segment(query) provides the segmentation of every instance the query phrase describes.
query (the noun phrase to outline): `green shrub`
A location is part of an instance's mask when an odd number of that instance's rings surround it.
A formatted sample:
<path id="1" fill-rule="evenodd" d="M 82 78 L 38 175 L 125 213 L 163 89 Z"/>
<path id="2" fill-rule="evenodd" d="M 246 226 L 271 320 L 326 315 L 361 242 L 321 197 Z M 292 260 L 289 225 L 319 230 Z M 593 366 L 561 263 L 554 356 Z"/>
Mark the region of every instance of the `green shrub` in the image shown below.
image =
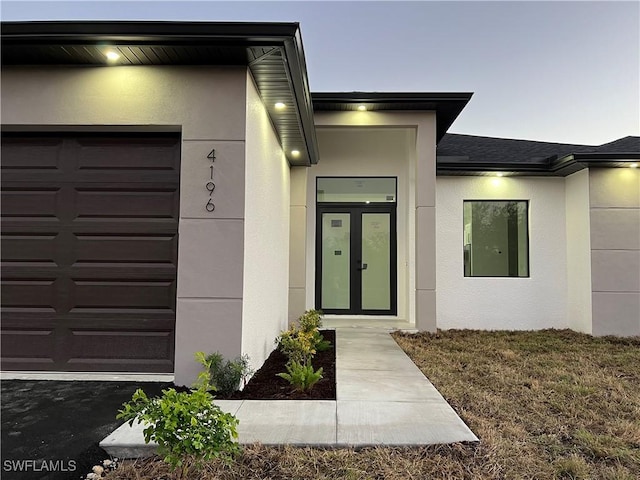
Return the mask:
<path id="1" fill-rule="evenodd" d="M 294 362 L 299 363 L 304 365 L 309 364 L 316 352 L 314 345 L 314 337 L 312 332 L 305 332 L 298 329 L 295 326 L 283 332 L 276 340 L 278 345 L 278 349 L 288 357 L 288 363 Z"/>
<path id="2" fill-rule="evenodd" d="M 293 325 L 287 330 L 282 333 L 276 340 L 279 350 L 288 356 L 290 362 L 298 362 L 304 364 L 309 363 L 317 351 L 325 351 L 331 347 L 331 342 L 325 340 L 319 330 L 322 324 L 322 312 L 318 310 L 307 310 L 298 320 L 298 325 Z"/>
<path id="3" fill-rule="evenodd" d="M 314 347 L 317 352 L 325 351 L 331 348 L 331 342 L 325 339 L 319 331 L 315 331 L 312 341 Z"/>
<path id="4" fill-rule="evenodd" d="M 215 390 L 221 396 L 228 396 L 239 389 L 242 383 L 254 372 L 250 367 L 248 355 L 244 355 L 233 360 L 224 360 L 223 356 L 217 352 L 206 356 L 204 352 L 195 352 L 195 360 L 204 366 L 204 370 L 199 373 L 197 381 L 193 385 L 195 388 L 207 390 Z"/>
<path id="5" fill-rule="evenodd" d="M 298 391 L 309 391 L 322 377 L 322 368 L 315 372 L 310 362 L 317 351 L 324 351 L 331 347 L 331 342 L 325 340 L 318 330 L 322 323 L 322 312 L 318 310 L 307 310 L 298 320 L 298 326 L 294 325 L 282 333 L 276 338 L 277 348 L 289 358 L 286 365 L 287 373 L 279 373 L 278 376 L 288 381 Z"/>
<path id="6" fill-rule="evenodd" d="M 279 373 L 278 376 L 286 380 L 298 391 L 304 392 L 310 390 L 322 377 L 323 369 L 321 368 L 314 372 L 313 366 L 309 363 L 305 365 L 295 361 L 287 363 L 287 373 Z"/>
<path id="7" fill-rule="evenodd" d="M 232 459 L 241 450 L 236 441 L 238 420 L 232 415 L 221 411 L 219 407 L 213 404 L 214 397 L 203 388 L 190 393 L 179 392 L 172 388 L 162 391 L 162 397 L 149 399 L 141 388 L 133 394 L 131 401 L 124 403 L 116 418 L 123 419 L 131 425 L 136 418 L 146 425 L 143 432 L 146 444 L 154 440 L 158 445 L 158 452 L 173 469 L 181 466 L 185 469 L 191 459 L 198 466 L 202 461 L 220 457 L 226 460 Z"/>
<path id="8" fill-rule="evenodd" d="M 305 311 L 303 315 L 299 317 L 298 322 L 301 330 L 305 332 L 310 332 L 317 331 L 322 325 L 322 312 L 318 310 L 309 310 Z"/>
<path id="9" fill-rule="evenodd" d="M 311 341 L 312 343 L 312 347 L 316 352 L 328 350 L 331 346 L 331 342 L 325 340 L 321 333 L 319 331 L 322 325 L 322 311 L 318 310 L 309 310 L 304 312 L 304 313 L 298 320 L 300 330 L 304 332 L 311 333 L 312 337 Z"/>

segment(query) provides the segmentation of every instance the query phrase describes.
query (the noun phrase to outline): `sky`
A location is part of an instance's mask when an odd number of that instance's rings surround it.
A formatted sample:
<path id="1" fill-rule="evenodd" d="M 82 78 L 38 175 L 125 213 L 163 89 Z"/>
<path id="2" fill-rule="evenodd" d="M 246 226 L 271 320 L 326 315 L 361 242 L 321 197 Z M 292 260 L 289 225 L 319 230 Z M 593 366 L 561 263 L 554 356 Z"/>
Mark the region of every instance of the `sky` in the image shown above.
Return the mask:
<path id="1" fill-rule="evenodd" d="M 196 21 L 294 21 L 300 23 L 311 91 L 444 92 L 474 92 L 473 97 L 449 131 L 454 133 L 593 145 L 601 144 L 629 135 L 640 135 L 640 2 L 594 1 L 546 2 L 506 1 L 288 1 L 230 2 L 208 1 L 0 1 L 2 21 L 33 20 L 153 20 Z"/>

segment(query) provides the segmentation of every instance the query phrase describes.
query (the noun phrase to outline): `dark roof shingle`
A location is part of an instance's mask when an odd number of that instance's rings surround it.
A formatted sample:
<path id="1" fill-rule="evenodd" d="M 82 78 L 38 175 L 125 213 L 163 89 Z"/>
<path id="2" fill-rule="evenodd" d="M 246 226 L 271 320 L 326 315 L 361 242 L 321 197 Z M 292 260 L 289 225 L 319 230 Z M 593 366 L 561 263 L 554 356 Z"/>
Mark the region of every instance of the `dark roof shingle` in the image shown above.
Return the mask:
<path id="1" fill-rule="evenodd" d="M 449 157 L 466 158 L 469 163 L 488 163 L 497 164 L 506 163 L 541 164 L 548 163 L 551 159 L 560 158 L 570 154 L 583 153 L 640 153 L 640 137 L 629 136 L 598 146 L 582 145 L 489 137 L 447 133 L 438 145 L 437 152 L 438 158 Z"/>

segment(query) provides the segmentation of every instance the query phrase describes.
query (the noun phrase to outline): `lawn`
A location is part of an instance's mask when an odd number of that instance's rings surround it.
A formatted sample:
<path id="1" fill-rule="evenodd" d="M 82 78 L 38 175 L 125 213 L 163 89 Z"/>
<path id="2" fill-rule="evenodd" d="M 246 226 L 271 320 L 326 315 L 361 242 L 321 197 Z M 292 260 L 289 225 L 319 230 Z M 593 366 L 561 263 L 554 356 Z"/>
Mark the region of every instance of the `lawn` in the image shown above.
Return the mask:
<path id="1" fill-rule="evenodd" d="M 253 446 L 244 448 L 242 455 L 232 466 L 214 462 L 187 476 L 193 479 L 355 479 L 605 479 L 628 480 L 640 478 L 640 339 L 595 338 L 566 330 L 550 330 L 534 332 L 486 332 L 461 330 L 415 335 L 395 333 L 394 338 L 438 389 L 481 440 L 477 445 L 460 444 L 414 448 L 328 449 Z M 113 480 L 174 478 L 160 461 L 149 460 L 126 464 L 108 477 Z"/>

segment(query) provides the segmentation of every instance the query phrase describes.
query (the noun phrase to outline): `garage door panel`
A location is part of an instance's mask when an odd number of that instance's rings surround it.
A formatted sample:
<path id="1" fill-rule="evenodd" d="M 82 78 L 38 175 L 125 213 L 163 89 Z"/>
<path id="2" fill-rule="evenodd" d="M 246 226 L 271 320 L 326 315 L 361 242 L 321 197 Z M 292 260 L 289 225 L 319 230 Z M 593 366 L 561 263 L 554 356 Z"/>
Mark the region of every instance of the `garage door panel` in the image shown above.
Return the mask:
<path id="1" fill-rule="evenodd" d="M 101 262 L 124 263 L 153 263 L 174 264 L 173 253 L 177 245 L 177 235 L 149 235 L 145 236 L 135 235 L 93 235 L 79 234 L 77 237 L 76 262 L 88 262 L 92 263 Z"/>
<path id="2" fill-rule="evenodd" d="M 58 170 L 61 164 L 60 159 L 62 153 L 63 139 L 52 137 L 13 137 L 9 136 L 3 139 L 2 152 L 2 175 L 10 174 L 14 171 L 22 172 L 25 170 Z"/>
<path id="3" fill-rule="evenodd" d="M 33 369 L 50 368 L 55 364 L 54 360 L 56 348 L 56 339 L 52 328 L 32 328 L 28 329 L 16 327 L 18 328 L 3 328 L 1 340 L 2 353 L 4 362 L 17 363 L 21 363 L 26 364 L 21 369 Z M 25 343 L 28 343 L 29 348 L 25 348 Z"/>
<path id="4" fill-rule="evenodd" d="M 177 218 L 172 219 L 164 218 L 102 218 L 94 217 L 92 218 L 77 218 L 72 221 L 69 229 L 75 236 L 84 235 L 121 235 L 125 236 L 146 235 L 176 235 L 178 224 Z"/>
<path id="5" fill-rule="evenodd" d="M 169 372 L 173 370 L 173 355 L 179 203 L 179 137 L 162 135 L 111 135 L 79 134 L 39 135 L 3 134 L 2 153 L 2 369 L 128 371 Z"/>
<path id="6" fill-rule="evenodd" d="M 167 170 L 176 172 L 179 165 L 176 145 L 161 146 L 155 145 L 133 144 L 131 140 L 126 140 L 120 144 L 109 144 L 99 140 L 81 140 L 78 158 L 78 167 L 80 171 L 99 170 L 104 174 L 111 172 L 118 174 L 123 170 L 132 171 L 136 170 L 136 175 L 146 170 L 157 171 Z"/>
<path id="7" fill-rule="evenodd" d="M 128 330 L 124 331 L 88 330 L 77 329 L 70 332 L 78 339 L 73 343 L 74 347 L 69 358 L 76 361 L 89 358 L 98 359 L 108 359 L 113 358 L 113 352 L 123 350 L 127 352 L 119 355 L 118 359 L 145 359 L 150 360 L 160 358 L 169 358 L 173 348 L 173 330 L 157 331 L 142 331 Z"/>
<path id="8" fill-rule="evenodd" d="M 4 277 L 1 282 L 1 287 L 2 307 L 17 309 L 22 308 L 56 311 L 56 285 L 57 281 L 54 279 L 38 279 L 40 280 L 8 278 Z"/>
<path id="9" fill-rule="evenodd" d="M 97 218 L 109 217 L 148 218 L 175 218 L 175 213 L 173 209 L 177 194 L 176 190 L 163 191 L 153 190 L 142 191 L 112 190 L 86 190 L 77 190 L 78 218 L 90 217 Z"/>
<path id="10" fill-rule="evenodd" d="M 173 299 L 175 288 L 175 283 L 170 281 L 148 281 L 142 282 L 115 280 L 105 280 L 97 281 L 75 280 L 73 284 L 71 311 L 77 308 L 115 308 L 128 310 L 143 309 L 165 309 L 169 311 L 173 309 Z"/>
<path id="11" fill-rule="evenodd" d="M 28 218 L 39 217 L 57 217 L 57 207 L 58 203 L 59 189 L 29 189 L 31 188 L 17 189 L 3 189 L 1 197 L 2 207 L 2 217 L 24 217 Z"/>
<path id="12" fill-rule="evenodd" d="M 55 257 L 56 255 L 56 241 L 57 235 L 53 232 L 42 233 L 22 232 L 7 232 L 3 230 L 1 237 L 0 247 L 2 250 L 2 256 L 3 262 L 12 263 L 21 263 L 27 262 L 48 263 L 56 267 Z"/>

